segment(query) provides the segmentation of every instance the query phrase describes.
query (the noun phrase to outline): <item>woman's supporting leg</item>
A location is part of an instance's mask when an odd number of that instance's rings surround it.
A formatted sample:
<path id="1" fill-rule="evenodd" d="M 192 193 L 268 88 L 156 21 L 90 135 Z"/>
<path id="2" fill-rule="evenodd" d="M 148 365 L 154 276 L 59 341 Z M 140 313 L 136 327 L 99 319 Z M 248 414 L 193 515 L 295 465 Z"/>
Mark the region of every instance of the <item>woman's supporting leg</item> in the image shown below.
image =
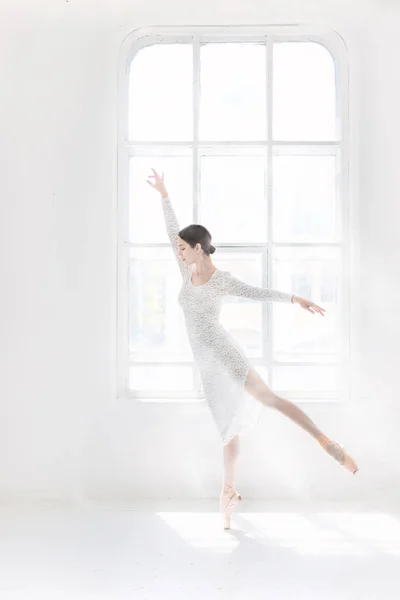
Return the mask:
<path id="1" fill-rule="evenodd" d="M 223 459 L 224 465 L 223 484 L 227 487 L 231 487 L 235 488 L 236 476 L 237 468 L 237 464 L 240 451 L 240 440 L 239 436 L 235 436 L 227 445 L 223 446 Z"/>
<path id="2" fill-rule="evenodd" d="M 236 480 L 237 464 L 240 451 L 240 437 L 237 435 L 227 444 L 223 446 L 223 460 L 224 464 L 223 483 L 220 499 L 220 510 L 222 514 L 224 523 L 224 529 L 230 529 L 230 516 L 233 509 L 242 499 L 241 495 L 236 492 Z"/>
<path id="3" fill-rule="evenodd" d="M 300 426 L 319 442 L 322 447 L 338 462 L 343 465 L 354 474 L 359 469 L 354 461 L 337 443 L 330 440 L 315 424 L 306 414 L 306 413 L 292 402 L 278 396 L 269 388 L 261 377 L 254 369 L 250 369 L 245 384 L 246 390 L 264 405 L 276 409 Z"/>

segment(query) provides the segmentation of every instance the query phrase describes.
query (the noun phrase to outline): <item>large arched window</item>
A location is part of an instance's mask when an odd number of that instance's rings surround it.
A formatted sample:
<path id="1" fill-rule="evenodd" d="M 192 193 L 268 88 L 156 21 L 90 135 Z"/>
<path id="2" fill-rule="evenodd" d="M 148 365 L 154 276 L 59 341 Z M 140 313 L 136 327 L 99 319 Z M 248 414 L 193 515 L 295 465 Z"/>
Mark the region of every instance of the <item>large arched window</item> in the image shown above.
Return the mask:
<path id="1" fill-rule="evenodd" d="M 167 238 L 159 196 L 145 183 L 151 167 L 163 172 L 181 228 L 193 222 L 203 223 L 211 231 L 217 251 L 212 259 L 217 266 L 252 284 L 308 296 L 328 310 L 325 318 L 283 305 L 232 297 L 225 298 L 220 319 L 243 346 L 252 363 L 276 392 L 296 400 L 341 400 L 347 396 L 349 352 L 347 251 L 349 231 L 348 206 L 347 99 L 348 95 L 346 51 L 340 37 L 333 33 L 320 33 L 295 27 L 223 28 L 166 29 L 136 32 L 123 43 L 120 76 L 118 188 L 119 222 L 119 393 L 142 399 L 202 399 L 202 388 L 192 357 L 177 296 L 182 280 Z"/>

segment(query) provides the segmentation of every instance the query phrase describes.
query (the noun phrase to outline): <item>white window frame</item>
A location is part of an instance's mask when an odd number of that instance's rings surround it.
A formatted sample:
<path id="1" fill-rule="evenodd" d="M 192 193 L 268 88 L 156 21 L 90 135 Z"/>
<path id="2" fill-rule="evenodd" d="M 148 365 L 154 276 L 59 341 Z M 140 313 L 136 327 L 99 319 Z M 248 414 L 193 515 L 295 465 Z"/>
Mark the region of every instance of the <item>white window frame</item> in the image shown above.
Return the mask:
<path id="1" fill-rule="evenodd" d="M 339 180 L 340 192 L 337 196 L 340 206 L 342 237 L 339 243 L 272 243 L 271 229 L 272 225 L 271 212 L 272 202 L 268 201 L 268 243 L 251 246 L 255 250 L 267 251 L 267 270 L 263 274 L 263 287 L 271 287 L 273 253 L 272 246 L 309 247 L 340 247 L 342 260 L 341 269 L 342 281 L 339 287 L 344 293 L 339 298 L 342 329 L 341 333 L 344 373 L 344 395 L 337 396 L 308 393 L 304 395 L 282 390 L 273 390 L 296 401 L 327 402 L 349 401 L 353 394 L 354 378 L 350 367 L 353 332 L 351 313 L 352 279 L 358 246 L 356 237 L 350 236 L 350 231 L 354 232 L 352 199 L 349 162 L 349 71 L 347 49 L 342 37 L 334 31 L 305 26 L 290 25 L 286 26 L 206 27 L 157 27 L 145 28 L 134 31 L 126 37 L 120 49 L 118 79 L 118 113 L 117 200 L 117 361 L 117 398 L 131 398 L 141 401 L 202 401 L 204 397 L 197 392 L 178 392 L 158 394 L 131 391 L 128 386 L 129 376 L 129 326 L 128 301 L 129 247 L 167 247 L 166 243 L 130 243 L 128 218 L 129 198 L 128 191 L 129 161 L 138 142 L 131 143 L 127 140 L 128 126 L 129 71 L 131 62 L 140 49 L 156 43 L 168 43 L 191 42 L 194 47 L 194 112 L 198 115 L 198 70 L 201 42 L 236 42 L 241 41 L 254 42 L 267 41 L 267 106 L 271 104 L 272 52 L 272 41 L 304 41 L 320 43 L 329 51 L 335 64 L 337 121 L 338 132 L 337 141 L 321 142 L 291 142 L 273 141 L 271 119 L 268 119 L 268 139 L 260 141 L 268 148 L 268 169 L 272 168 L 273 146 L 335 146 L 341 149 L 341 174 Z M 198 203 L 197 166 L 199 154 L 199 142 L 195 130 L 193 144 L 194 163 L 193 176 L 194 223 L 196 220 Z M 141 150 L 151 150 L 152 146 L 187 146 L 187 142 L 140 142 Z M 338 363 L 273 362 L 269 355 L 269 365 L 321 366 Z M 255 146 L 254 142 L 210 142 L 212 147 Z M 218 247 L 233 251 L 242 249 L 240 244 L 218 244 Z M 266 329 L 271 330 L 271 311 L 267 311 Z M 199 383 L 195 367 L 195 385 Z M 247 251 L 252 251 L 247 245 L 242 245 Z M 173 362 L 178 365 L 187 363 Z"/>

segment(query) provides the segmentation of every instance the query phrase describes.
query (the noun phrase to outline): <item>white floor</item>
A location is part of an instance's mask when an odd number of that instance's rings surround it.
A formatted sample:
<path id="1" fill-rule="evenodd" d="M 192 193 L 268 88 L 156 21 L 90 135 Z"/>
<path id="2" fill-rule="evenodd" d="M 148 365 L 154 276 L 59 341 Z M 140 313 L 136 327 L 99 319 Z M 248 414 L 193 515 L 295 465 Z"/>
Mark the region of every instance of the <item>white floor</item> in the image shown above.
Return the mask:
<path id="1" fill-rule="evenodd" d="M 224 532 L 213 501 L 176 503 L 170 500 L 165 502 L 144 502 L 122 506 L 87 504 L 83 507 L 41 506 L 0 506 L 0 600 L 110 599 L 115 600 L 193 600 L 240 599 L 259 600 L 400 600 L 400 515 L 391 511 L 363 510 L 358 507 L 319 506 L 312 509 L 262 502 L 244 502 L 234 517 L 232 530 Z"/>

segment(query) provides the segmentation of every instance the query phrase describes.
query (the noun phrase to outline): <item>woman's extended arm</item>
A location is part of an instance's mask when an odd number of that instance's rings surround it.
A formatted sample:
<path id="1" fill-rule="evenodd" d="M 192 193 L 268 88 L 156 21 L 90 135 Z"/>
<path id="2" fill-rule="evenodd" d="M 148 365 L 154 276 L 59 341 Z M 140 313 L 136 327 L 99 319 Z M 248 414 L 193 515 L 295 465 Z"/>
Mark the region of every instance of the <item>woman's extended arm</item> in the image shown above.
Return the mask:
<path id="1" fill-rule="evenodd" d="M 166 189 L 164 182 L 164 175 L 161 176 L 152 168 L 154 174 L 149 177 L 155 179 L 154 183 L 150 181 L 147 182 L 161 194 L 161 200 L 167 233 L 176 259 L 182 275 L 182 278 L 190 267 L 184 264 L 179 255 L 178 238 L 178 234 L 180 230 L 179 224 Z"/>
<path id="2" fill-rule="evenodd" d="M 304 309 L 313 314 L 318 313 L 324 316 L 325 309 L 320 307 L 311 301 L 295 295 L 269 288 L 262 288 L 245 283 L 234 276 L 228 271 L 223 271 L 223 286 L 224 294 L 246 297 L 256 300 L 266 300 L 278 302 L 295 303 L 299 304 Z"/>
<path id="3" fill-rule="evenodd" d="M 233 276 L 229 271 L 225 271 L 223 281 L 224 293 L 227 295 L 231 295 L 240 296 L 256 300 L 265 300 L 291 303 L 295 297 L 291 294 L 273 289 L 259 287 L 248 284 Z"/>
<path id="4" fill-rule="evenodd" d="M 179 255 L 178 239 L 178 234 L 180 229 L 177 218 L 173 209 L 170 198 L 168 196 L 161 200 L 163 209 L 164 217 L 166 225 L 167 233 L 182 275 L 183 276 L 189 267 L 183 263 Z"/>

